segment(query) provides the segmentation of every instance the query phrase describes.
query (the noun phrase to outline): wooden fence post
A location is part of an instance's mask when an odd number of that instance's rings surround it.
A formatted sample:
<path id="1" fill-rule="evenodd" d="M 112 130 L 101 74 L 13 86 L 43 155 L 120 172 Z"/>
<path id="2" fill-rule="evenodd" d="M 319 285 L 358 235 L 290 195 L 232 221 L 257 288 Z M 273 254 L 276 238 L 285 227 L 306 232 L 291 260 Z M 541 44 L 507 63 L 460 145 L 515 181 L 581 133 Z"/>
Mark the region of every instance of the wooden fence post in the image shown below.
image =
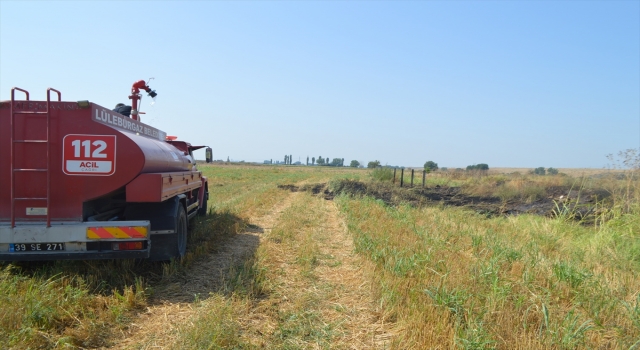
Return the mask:
<path id="1" fill-rule="evenodd" d="M 422 185 L 423 189 L 425 186 L 426 170 L 423 170 Z"/>
<path id="2" fill-rule="evenodd" d="M 394 168 L 393 183 L 394 185 L 396 181 L 396 170 L 398 169 Z"/>
<path id="3" fill-rule="evenodd" d="M 411 187 L 413 187 L 414 183 L 414 169 L 411 169 Z"/>
<path id="4" fill-rule="evenodd" d="M 403 187 L 404 172 L 404 168 L 402 168 L 401 171 L 400 186 L 401 187 Z"/>

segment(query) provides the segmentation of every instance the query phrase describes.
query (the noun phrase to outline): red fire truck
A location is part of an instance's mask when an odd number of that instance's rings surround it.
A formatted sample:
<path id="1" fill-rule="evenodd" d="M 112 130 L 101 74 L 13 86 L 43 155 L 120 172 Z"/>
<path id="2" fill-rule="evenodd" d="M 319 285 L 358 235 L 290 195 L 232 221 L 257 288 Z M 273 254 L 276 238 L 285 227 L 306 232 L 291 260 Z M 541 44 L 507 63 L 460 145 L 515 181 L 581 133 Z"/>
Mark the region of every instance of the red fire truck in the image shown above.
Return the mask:
<path id="1" fill-rule="evenodd" d="M 180 258 L 185 254 L 189 221 L 198 214 L 205 215 L 207 210 L 208 188 L 207 179 L 196 167 L 192 151 L 205 147 L 167 137 L 166 133 L 142 122 L 138 109 L 142 89 L 153 97 L 157 94 L 141 79 L 133 84 L 131 92 L 131 118 L 88 101 L 62 101 L 60 92 L 49 87 L 46 101 L 33 101 L 26 90 L 15 88 L 11 89 L 11 100 L 0 102 L 0 261 L 21 261 L 87 259 L 146 258 L 157 260 Z"/>

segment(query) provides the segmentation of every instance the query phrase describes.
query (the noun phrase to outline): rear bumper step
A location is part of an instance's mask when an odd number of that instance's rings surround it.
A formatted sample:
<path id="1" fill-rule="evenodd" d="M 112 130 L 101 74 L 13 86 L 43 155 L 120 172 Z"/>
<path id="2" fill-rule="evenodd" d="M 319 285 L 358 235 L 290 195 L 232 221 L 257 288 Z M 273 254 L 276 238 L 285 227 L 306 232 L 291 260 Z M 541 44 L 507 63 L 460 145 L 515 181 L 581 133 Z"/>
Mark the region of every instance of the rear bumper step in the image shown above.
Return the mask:
<path id="1" fill-rule="evenodd" d="M 149 249 L 141 251 L 116 251 L 104 252 L 92 251 L 68 252 L 46 253 L 0 253 L 0 261 L 37 261 L 60 260 L 89 260 L 112 259 L 143 259 L 149 257 Z"/>
<path id="2" fill-rule="evenodd" d="M 107 259 L 148 258 L 150 254 L 150 242 L 149 221 L 141 220 L 129 221 L 105 221 L 53 223 L 50 228 L 42 223 L 16 223 L 16 227 L 11 228 L 8 224 L 0 223 L 0 261 L 33 261 L 56 260 L 84 260 Z M 32 248 L 19 251 L 12 249 L 13 245 L 27 245 L 64 244 L 64 250 L 55 251 Z M 140 242 L 139 247 L 118 247 L 118 245 L 134 244 Z"/>

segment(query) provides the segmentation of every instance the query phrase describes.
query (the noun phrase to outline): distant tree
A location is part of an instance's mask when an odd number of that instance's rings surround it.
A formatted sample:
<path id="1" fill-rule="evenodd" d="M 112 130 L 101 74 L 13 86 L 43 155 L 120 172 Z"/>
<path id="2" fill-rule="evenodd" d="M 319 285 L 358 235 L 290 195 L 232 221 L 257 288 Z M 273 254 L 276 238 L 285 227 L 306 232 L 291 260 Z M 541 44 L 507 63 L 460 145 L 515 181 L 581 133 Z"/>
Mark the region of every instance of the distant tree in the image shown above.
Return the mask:
<path id="1" fill-rule="evenodd" d="M 292 155 L 289 155 L 289 163 L 291 166 L 292 162 Z"/>
<path id="2" fill-rule="evenodd" d="M 539 167 L 535 169 L 534 169 L 533 173 L 537 175 L 545 175 L 546 172 L 544 167 Z"/>
<path id="3" fill-rule="evenodd" d="M 307 167 L 309 164 L 309 158 L 307 155 L 306 162 Z"/>
<path id="4" fill-rule="evenodd" d="M 428 161 L 424 164 L 424 168 L 427 173 L 434 171 L 436 171 L 438 168 L 438 164 L 432 161 Z"/>
<path id="5" fill-rule="evenodd" d="M 315 157 L 312 157 L 312 165 L 315 164 L 316 160 Z"/>
<path id="6" fill-rule="evenodd" d="M 448 168 L 447 167 L 443 167 L 439 169 L 442 171 L 446 171 L 444 172 L 448 171 Z"/>
<path id="7" fill-rule="evenodd" d="M 341 166 L 342 160 L 341 158 L 334 158 L 330 164 L 332 166 Z"/>
<path id="8" fill-rule="evenodd" d="M 227 163 L 230 162 L 229 155 L 227 158 Z"/>
<path id="9" fill-rule="evenodd" d="M 344 166 L 344 158 L 341 158 L 341 161 L 340 166 Z"/>
<path id="10" fill-rule="evenodd" d="M 380 161 L 376 160 L 374 161 L 370 161 L 367 166 L 367 168 L 376 168 L 380 166 Z"/>
<path id="11" fill-rule="evenodd" d="M 482 163 L 475 165 L 471 165 L 467 166 L 466 170 L 470 170 L 468 171 L 475 170 L 480 170 L 485 171 L 489 170 L 489 166 L 488 165 L 484 163 Z"/>
<path id="12" fill-rule="evenodd" d="M 359 161 L 355 160 L 352 160 L 350 164 L 350 167 L 352 167 L 356 168 L 360 166 L 360 165 Z"/>
<path id="13" fill-rule="evenodd" d="M 325 163 L 325 161 L 320 155 L 317 160 L 317 164 L 320 165 L 324 165 Z"/>
<path id="14" fill-rule="evenodd" d="M 547 173 L 550 175 L 556 175 L 560 172 L 558 170 L 552 167 L 550 167 L 547 169 Z"/>

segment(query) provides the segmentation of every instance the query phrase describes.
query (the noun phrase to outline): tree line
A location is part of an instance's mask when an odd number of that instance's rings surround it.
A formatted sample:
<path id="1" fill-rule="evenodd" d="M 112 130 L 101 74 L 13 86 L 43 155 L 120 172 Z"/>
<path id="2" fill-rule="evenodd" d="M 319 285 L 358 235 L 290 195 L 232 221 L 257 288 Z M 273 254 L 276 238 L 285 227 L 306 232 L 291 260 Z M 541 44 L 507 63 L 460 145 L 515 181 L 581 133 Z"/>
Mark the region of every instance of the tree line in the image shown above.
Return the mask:
<path id="1" fill-rule="evenodd" d="M 344 158 L 333 158 L 332 160 L 328 157 L 324 157 L 320 156 L 316 158 L 317 157 L 311 157 L 307 156 L 306 161 L 306 165 L 331 166 L 340 167 L 344 167 Z M 281 164 L 288 165 L 293 165 L 293 159 L 292 155 L 284 155 L 284 162 Z M 360 167 L 360 162 L 356 160 L 352 160 L 349 167 Z M 273 163 L 272 159 L 269 163 Z"/>
<path id="2" fill-rule="evenodd" d="M 311 158 L 311 165 L 326 166 L 331 166 L 340 167 L 344 166 L 344 158 L 334 158 L 330 161 L 329 157 L 324 158 L 320 155 L 317 159 L 314 157 Z M 309 165 L 309 157 L 307 157 L 307 165 Z"/>
<path id="3" fill-rule="evenodd" d="M 430 160 L 424 163 L 424 170 L 428 173 L 436 171 L 439 169 L 438 164 L 435 162 Z M 469 171 L 479 170 L 484 171 L 489 170 L 488 164 L 484 163 L 477 164 L 466 166 L 466 170 Z M 380 161 L 376 160 L 375 161 L 371 161 L 367 163 L 367 168 L 376 168 L 381 166 Z M 443 167 L 441 170 L 445 171 L 449 169 Z M 456 170 L 464 170 L 459 168 Z"/>
<path id="4" fill-rule="evenodd" d="M 324 157 L 320 156 L 311 158 L 307 156 L 306 161 L 306 165 L 330 166 L 339 167 L 344 167 L 344 158 L 333 158 L 330 162 L 328 157 Z M 540 175 L 555 175 L 559 173 L 557 169 L 550 167 L 546 169 L 543 167 L 539 167 L 530 171 L 531 174 Z M 436 162 L 429 160 L 424 163 L 424 170 L 428 173 L 437 171 L 439 169 L 442 171 L 446 171 L 449 169 L 445 167 L 440 168 Z M 467 171 L 489 171 L 489 165 L 485 163 L 477 163 L 479 164 L 468 165 L 466 168 Z M 373 169 L 381 167 L 381 163 L 378 159 L 367 163 L 367 168 Z M 292 155 L 284 155 L 284 165 L 292 165 Z M 352 160 L 349 165 L 351 167 L 357 168 L 361 166 L 360 162 L 356 160 Z M 456 171 L 462 171 L 462 168 L 457 168 Z"/>
<path id="5" fill-rule="evenodd" d="M 306 161 L 306 165 L 330 166 L 339 167 L 344 167 L 344 158 L 333 158 L 331 161 L 329 157 L 324 157 L 320 156 L 316 157 L 311 157 L 307 156 Z M 466 168 L 467 171 L 486 171 L 490 169 L 487 163 L 479 163 L 478 164 L 468 165 Z M 428 173 L 436 171 L 440 169 L 436 162 L 430 160 L 424 163 L 424 170 Z M 546 170 L 542 167 L 534 170 L 534 174 L 545 174 L 545 172 L 551 174 L 556 174 L 557 170 L 553 168 Z M 381 167 L 381 162 L 377 160 L 367 162 L 367 168 L 373 169 Z M 284 160 L 284 165 L 292 165 L 292 155 L 285 155 Z M 356 168 L 361 166 L 361 163 L 357 160 L 352 160 L 348 166 Z M 447 168 L 443 167 L 441 171 L 447 171 Z M 458 171 L 463 170 L 462 168 L 457 168 Z"/>

